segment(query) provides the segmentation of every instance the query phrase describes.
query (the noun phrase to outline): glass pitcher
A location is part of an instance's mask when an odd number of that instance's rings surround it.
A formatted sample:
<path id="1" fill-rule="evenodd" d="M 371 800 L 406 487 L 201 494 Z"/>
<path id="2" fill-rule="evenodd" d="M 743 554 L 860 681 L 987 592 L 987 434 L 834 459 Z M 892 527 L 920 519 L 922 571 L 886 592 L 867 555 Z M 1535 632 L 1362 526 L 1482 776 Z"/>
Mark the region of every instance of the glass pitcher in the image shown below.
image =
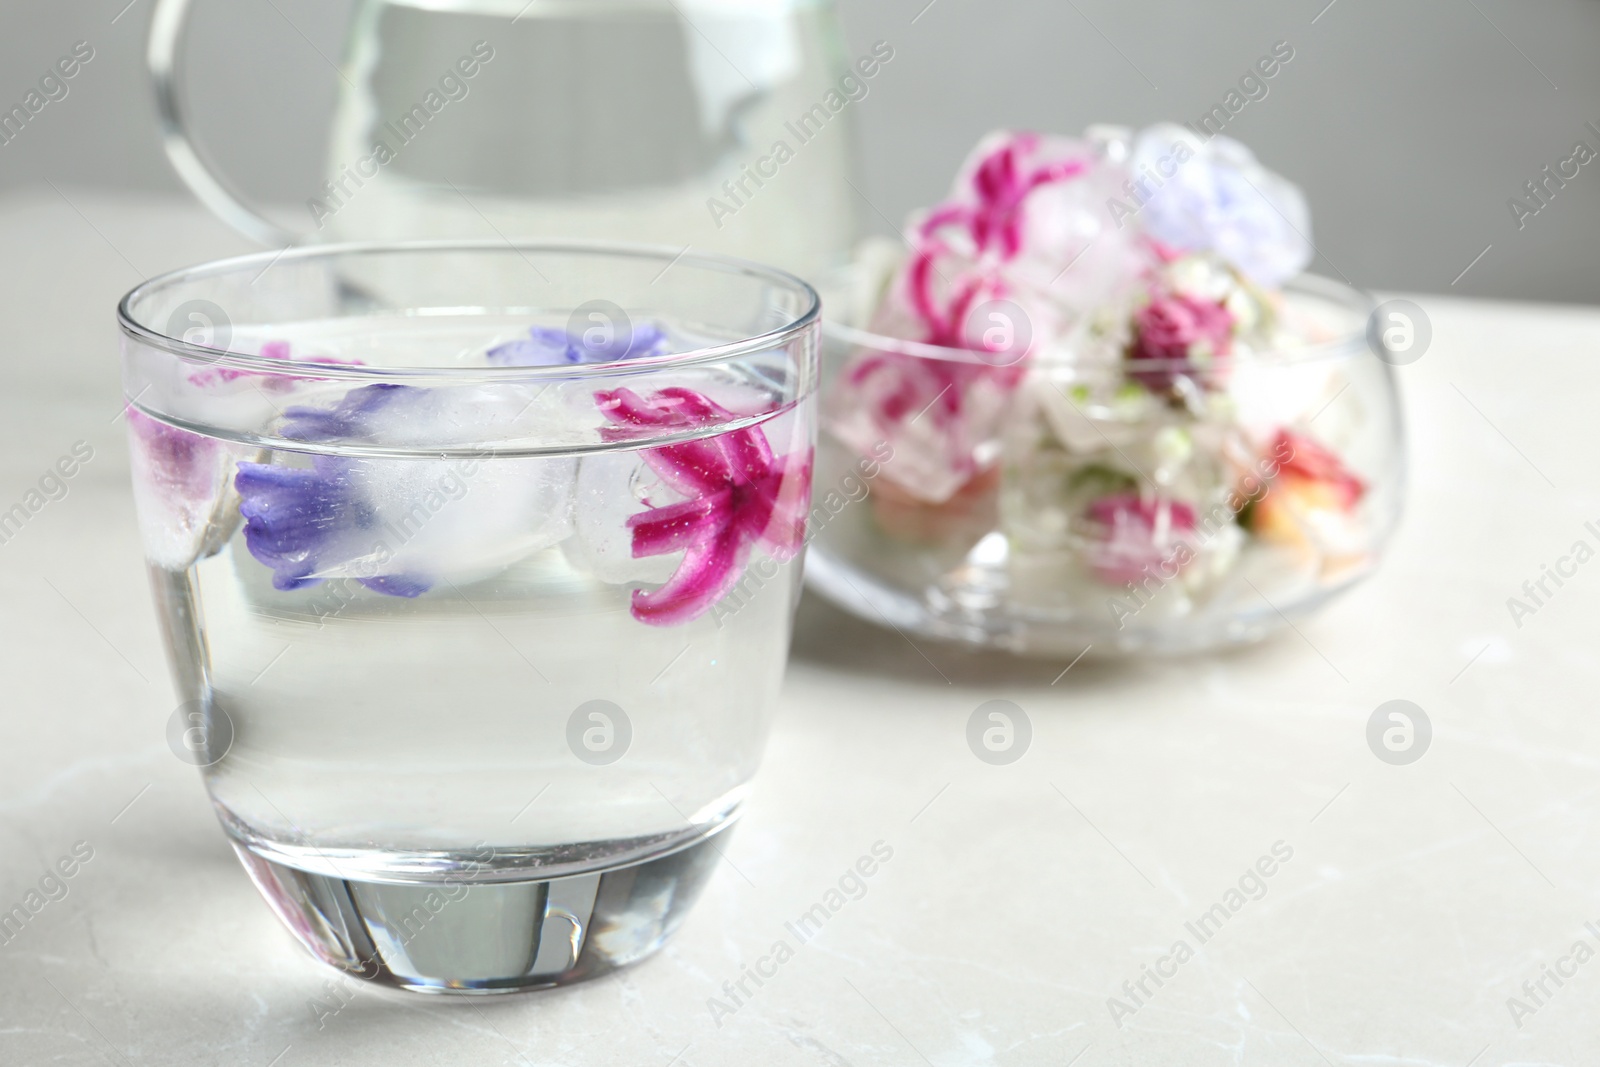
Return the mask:
<path id="1" fill-rule="evenodd" d="M 186 131 L 180 59 L 189 0 L 158 0 L 148 52 L 166 147 L 179 174 L 207 206 L 241 232 L 265 243 L 484 236 L 628 240 L 720 252 L 768 262 L 814 278 L 843 261 L 856 234 L 852 109 L 893 52 L 889 45 L 848 61 L 840 42 L 832 0 L 360 0 L 345 49 L 324 185 L 305 205 L 303 228 L 284 227 L 245 203 L 206 161 Z"/>

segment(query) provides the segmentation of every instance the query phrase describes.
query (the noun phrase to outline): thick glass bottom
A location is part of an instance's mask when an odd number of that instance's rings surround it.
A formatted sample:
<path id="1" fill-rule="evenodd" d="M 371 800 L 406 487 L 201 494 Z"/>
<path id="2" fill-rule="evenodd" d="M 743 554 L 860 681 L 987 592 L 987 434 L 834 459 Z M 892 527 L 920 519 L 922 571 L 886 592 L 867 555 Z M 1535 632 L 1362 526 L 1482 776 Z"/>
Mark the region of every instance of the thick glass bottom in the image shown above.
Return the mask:
<path id="1" fill-rule="evenodd" d="M 543 880 L 482 880 L 471 854 L 462 854 L 458 876 L 411 882 L 358 880 L 305 870 L 265 857 L 234 837 L 233 846 L 257 887 L 290 931 L 318 959 L 360 978 L 422 993 L 501 994 L 564 985 L 607 973 L 649 956 L 673 933 L 699 895 L 718 857 L 716 838 L 733 824 L 727 819 L 673 849 L 644 860 Z M 484 871 L 491 879 L 505 872 Z"/>
<path id="2" fill-rule="evenodd" d="M 918 595 L 884 581 L 866 571 L 814 550 L 807 559 L 806 579 L 809 586 L 836 606 L 874 624 L 888 623 L 901 632 L 967 645 L 1044 658 L 1071 658 L 1091 647 L 1097 656 L 1156 654 L 1185 655 L 1256 643 L 1291 625 L 1291 620 L 1311 614 L 1365 576 L 1370 567 L 1351 573 L 1335 584 L 1304 590 L 1282 602 L 1269 602 L 1257 592 L 1254 604 L 1224 603 L 1207 611 L 1119 625 L 1118 614 L 1105 606 L 1116 598 L 1129 618 L 1138 613 L 1139 604 L 1110 589 L 1100 602 L 1052 611 L 1012 603 L 1004 589 L 990 589 L 974 581 L 952 592 L 932 584 Z"/>

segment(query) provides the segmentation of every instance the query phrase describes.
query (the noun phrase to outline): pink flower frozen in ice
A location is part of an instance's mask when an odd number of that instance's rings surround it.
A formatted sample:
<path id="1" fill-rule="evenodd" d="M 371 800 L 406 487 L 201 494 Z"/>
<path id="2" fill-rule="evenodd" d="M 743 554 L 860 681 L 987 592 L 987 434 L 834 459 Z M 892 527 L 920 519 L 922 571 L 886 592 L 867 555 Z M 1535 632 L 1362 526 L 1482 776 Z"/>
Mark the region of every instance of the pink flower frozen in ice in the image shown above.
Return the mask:
<path id="1" fill-rule="evenodd" d="M 965 230 L 975 250 L 992 253 L 1003 261 L 1014 259 L 1022 252 L 1028 235 L 1027 203 L 1030 196 L 1041 187 L 1077 178 L 1089 169 L 1087 157 L 1076 155 L 1076 145 L 1061 138 L 1046 138 L 1031 132 L 997 134 L 984 142 L 958 182 L 956 196 L 931 210 L 919 228 L 925 238 L 952 226 Z"/>
<path id="2" fill-rule="evenodd" d="M 1020 258 L 1051 257 L 1058 237 L 1038 210 L 1036 192 L 1076 180 L 1090 169 L 1086 153 L 1081 153 L 1077 143 L 1030 133 L 1004 133 L 984 141 L 958 179 L 953 197 L 933 207 L 915 227 L 914 248 L 903 273 L 901 295 L 918 321 L 921 337 L 893 329 L 896 335 L 945 347 L 985 349 L 981 332 L 990 324 L 971 321 L 974 310 L 987 301 L 1016 297 L 1021 276 L 1010 266 Z"/>
<path id="3" fill-rule="evenodd" d="M 219 502 L 225 493 L 230 446 L 218 439 L 206 437 L 153 418 L 129 404 L 125 409 L 130 443 L 134 493 L 147 555 L 152 562 L 172 570 L 182 570 L 191 564 L 212 535 Z"/>
<path id="4" fill-rule="evenodd" d="M 878 441 L 890 441 L 909 461 L 894 475 L 912 496 L 935 503 L 948 499 L 981 470 L 977 450 L 998 431 L 997 417 L 1021 379 L 1024 363 L 1039 338 L 1053 330 L 1052 315 L 1012 276 L 1011 265 L 1027 252 L 1039 253 L 1040 235 L 1028 210 L 1036 191 L 1075 179 L 1088 169 L 1087 153 L 1076 143 L 1024 133 L 998 135 L 982 143 L 956 183 L 952 197 L 933 208 L 913 227 L 913 248 L 870 326 L 875 332 L 918 343 L 975 353 L 971 361 L 893 351 L 865 350 L 851 363 L 830 403 L 834 431 L 865 453 Z"/>
<path id="5" fill-rule="evenodd" d="M 313 377 L 241 370 L 225 367 L 210 366 L 194 371 L 187 376 L 189 384 L 202 387 L 212 387 L 233 382 L 242 378 L 259 379 L 258 385 L 263 391 L 282 392 L 292 389 L 297 382 L 322 380 Z M 357 359 L 344 359 L 328 356 L 293 355 L 289 341 L 276 340 L 262 344 L 259 353 L 262 358 L 286 362 L 302 362 L 341 366 L 362 366 L 364 361 Z"/>
<path id="6" fill-rule="evenodd" d="M 1247 528 L 1267 541 L 1309 550 L 1320 544 L 1350 544 L 1358 542 L 1362 531 L 1355 512 L 1369 487 L 1348 467 L 1340 456 L 1310 437 L 1283 427 L 1278 431 L 1268 452 L 1276 472 L 1244 513 Z"/>
<path id="7" fill-rule="evenodd" d="M 1367 485 L 1349 469 L 1338 455 L 1309 436 L 1281 427 L 1275 437 L 1270 453 L 1279 460 L 1278 469 L 1282 479 L 1319 486 L 1329 503 L 1341 510 L 1349 511 L 1358 504 L 1367 491 Z"/>
<path id="8" fill-rule="evenodd" d="M 832 431 L 867 456 L 880 441 L 892 445 L 898 461 L 882 474 L 914 498 L 933 504 L 948 500 L 984 469 L 982 446 L 998 435 L 1000 418 L 1020 372 L 1014 367 L 992 367 L 984 364 L 890 351 L 866 350 L 856 356 L 828 397 Z"/>
<path id="9" fill-rule="evenodd" d="M 135 462 L 141 469 L 143 483 L 163 499 L 186 503 L 209 501 L 217 482 L 215 458 L 222 450 L 222 442 L 152 418 L 129 404 L 125 410 Z"/>
<path id="10" fill-rule="evenodd" d="M 684 551 L 683 558 L 668 582 L 653 590 L 634 590 L 631 613 L 639 621 L 654 625 L 676 625 L 698 617 L 729 592 L 740 578 L 753 546 L 759 544 L 781 561 L 791 558 L 803 545 L 812 458 L 811 447 L 776 458 L 759 425 L 642 451 L 643 462 L 682 500 L 648 507 L 628 519 L 634 558 Z M 679 428 L 711 427 L 733 418 L 733 414 L 694 390 L 670 386 L 646 399 L 624 387 L 594 394 L 602 414 L 615 425 L 601 431 L 608 440 L 621 441 Z"/>
<path id="11" fill-rule="evenodd" d="M 1104 213 L 1107 185 L 1115 169 L 1104 166 L 1094 145 L 1082 140 L 1003 130 L 984 139 L 968 159 L 947 198 L 913 221 L 909 229 L 912 250 L 897 270 L 867 326 L 874 334 L 974 353 L 971 359 L 945 359 L 903 351 L 866 348 L 853 359 L 829 399 L 828 421 L 832 431 L 865 454 L 878 442 L 890 442 L 899 460 L 887 476 L 914 498 L 936 504 L 950 499 L 990 467 L 1002 418 L 1035 353 L 1058 342 L 1080 318 L 1141 277 L 1154 259 L 1140 236 L 1114 227 Z"/>
<path id="12" fill-rule="evenodd" d="M 1092 530 L 1092 542 L 1086 554 L 1090 566 L 1101 581 L 1116 585 L 1139 581 L 1151 575 L 1163 581 L 1173 579 L 1194 554 L 1187 540 L 1196 527 L 1195 511 L 1187 504 L 1163 497 L 1144 497 L 1136 492 L 1128 491 L 1101 497 L 1089 505 L 1087 517 Z"/>
<path id="13" fill-rule="evenodd" d="M 1163 392 L 1170 388 L 1179 375 L 1197 376 L 1204 387 L 1215 383 L 1232 348 L 1234 318 L 1227 308 L 1218 303 L 1179 292 L 1157 295 L 1135 315 L 1135 338 L 1130 351 L 1130 375 L 1154 391 Z"/>

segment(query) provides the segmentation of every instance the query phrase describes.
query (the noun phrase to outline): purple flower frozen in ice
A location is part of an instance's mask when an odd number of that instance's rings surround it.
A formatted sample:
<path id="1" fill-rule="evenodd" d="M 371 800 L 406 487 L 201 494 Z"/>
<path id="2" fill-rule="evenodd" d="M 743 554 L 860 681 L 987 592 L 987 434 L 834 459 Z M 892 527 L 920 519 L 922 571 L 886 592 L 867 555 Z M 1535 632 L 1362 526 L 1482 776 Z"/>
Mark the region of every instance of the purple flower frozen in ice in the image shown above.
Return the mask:
<path id="1" fill-rule="evenodd" d="M 284 437 L 297 441 L 316 442 L 370 436 L 376 427 L 375 419 L 384 409 L 407 394 L 421 394 L 420 390 L 406 386 L 384 383 L 356 388 L 350 391 L 331 409 L 293 407 L 286 410 L 281 432 Z"/>
<path id="2" fill-rule="evenodd" d="M 359 537 L 366 533 L 367 548 L 375 549 L 384 539 L 376 509 L 366 505 L 358 492 L 351 461 L 318 455 L 309 469 L 240 462 L 235 485 L 240 494 L 246 544 L 253 557 L 273 569 L 273 586 L 286 591 L 321 582 L 318 570 L 335 554 L 345 557 L 361 553 Z M 432 582 L 416 576 L 376 575 L 355 580 L 385 594 L 413 597 L 427 590 Z M 381 563 L 381 553 L 373 552 L 373 563 Z"/>
<path id="3" fill-rule="evenodd" d="M 309 468 L 240 462 L 234 484 L 240 494 L 246 544 L 253 557 L 273 570 L 273 585 L 280 590 L 291 590 L 322 581 L 319 570 L 332 560 L 342 564 L 362 554 L 362 543 L 372 551 L 383 541 L 376 508 L 367 504 L 356 480 L 357 460 L 317 455 Z M 414 391 L 404 386 L 381 384 L 351 390 L 331 409 L 297 407 L 287 410 L 281 432 L 288 439 L 315 442 L 368 435 L 372 417 L 406 392 Z M 386 575 L 356 578 L 360 583 L 385 594 L 413 597 L 427 590 L 431 583 L 421 578 Z M 374 558 L 388 553 L 371 551 L 375 563 L 384 562 Z"/>
<path id="4" fill-rule="evenodd" d="M 1128 168 L 1148 186 L 1157 185 L 1139 209 L 1139 219 L 1146 233 L 1166 247 L 1183 252 L 1211 251 L 1224 258 L 1259 284 L 1274 289 L 1306 268 L 1312 258 L 1309 211 L 1299 187 L 1262 166 L 1250 150 L 1240 142 L 1221 135 L 1203 141 L 1184 127 L 1163 123 L 1140 132 Z"/>
<path id="5" fill-rule="evenodd" d="M 485 353 L 489 363 L 502 366 L 555 366 L 613 361 L 662 355 L 669 351 L 666 333 L 658 326 L 646 323 L 634 328 L 624 328 L 618 336 L 604 336 L 605 330 L 576 335 L 564 329 L 538 326 L 530 327 L 527 339 L 520 338 L 491 348 Z"/>
<path id="6" fill-rule="evenodd" d="M 570 459 L 458 460 L 367 458 L 315 455 L 308 466 L 239 462 L 234 484 L 240 494 L 246 546 L 253 557 L 272 570 L 274 587 L 289 591 L 332 578 L 352 579 L 369 589 L 388 596 L 416 597 L 443 581 L 481 576 L 561 539 L 569 526 Z M 309 443 L 392 440 L 473 417 L 488 418 L 482 398 L 454 396 L 408 386 L 380 384 L 352 389 L 330 408 L 291 407 L 278 430 L 287 439 Z"/>

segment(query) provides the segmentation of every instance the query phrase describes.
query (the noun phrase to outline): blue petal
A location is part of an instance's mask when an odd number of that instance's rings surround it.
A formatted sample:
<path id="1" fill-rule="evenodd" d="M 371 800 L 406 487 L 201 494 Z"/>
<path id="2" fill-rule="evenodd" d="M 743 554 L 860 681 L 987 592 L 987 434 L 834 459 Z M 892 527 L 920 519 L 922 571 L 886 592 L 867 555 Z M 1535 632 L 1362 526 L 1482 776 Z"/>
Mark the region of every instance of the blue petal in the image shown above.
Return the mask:
<path id="1" fill-rule="evenodd" d="M 364 586 L 384 595 L 413 598 L 427 591 L 432 587 L 432 583 L 424 579 L 405 575 L 388 575 L 357 580 Z"/>
<path id="2" fill-rule="evenodd" d="M 330 546 L 348 524 L 340 522 L 344 515 L 359 514 L 346 464 L 331 457 L 316 457 L 312 468 L 293 468 L 240 461 L 234 485 L 240 493 L 246 545 L 252 556 L 273 570 L 273 587 L 288 591 L 317 583 L 322 579 L 309 577 L 319 569 L 319 554 Z"/>
<path id="3" fill-rule="evenodd" d="M 550 366 L 581 362 L 581 351 L 576 341 L 563 330 L 534 326 L 529 329 L 529 339 L 519 339 L 488 349 L 486 356 L 490 363 L 505 366 Z"/>
<path id="4" fill-rule="evenodd" d="M 639 358 L 656 356 L 666 354 L 668 350 L 668 341 L 664 330 L 655 324 L 645 323 L 632 331 L 626 347 L 616 358 Z"/>
<path id="5" fill-rule="evenodd" d="M 505 366 L 551 366 L 605 362 L 662 355 L 670 351 L 665 330 L 652 323 L 644 323 L 603 345 L 592 342 L 587 335 L 576 335 L 560 329 L 537 326 L 530 327 L 528 338 L 511 341 L 491 348 L 485 354 L 490 363 Z"/>
<path id="6" fill-rule="evenodd" d="M 313 442 L 369 436 L 371 429 L 372 416 L 406 393 L 416 391 L 413 387 L 384 383 L 352 389 L 332 408 L 291 407 L 285 411 L 281 432 L 284 437 L 294 440 Z"/>

